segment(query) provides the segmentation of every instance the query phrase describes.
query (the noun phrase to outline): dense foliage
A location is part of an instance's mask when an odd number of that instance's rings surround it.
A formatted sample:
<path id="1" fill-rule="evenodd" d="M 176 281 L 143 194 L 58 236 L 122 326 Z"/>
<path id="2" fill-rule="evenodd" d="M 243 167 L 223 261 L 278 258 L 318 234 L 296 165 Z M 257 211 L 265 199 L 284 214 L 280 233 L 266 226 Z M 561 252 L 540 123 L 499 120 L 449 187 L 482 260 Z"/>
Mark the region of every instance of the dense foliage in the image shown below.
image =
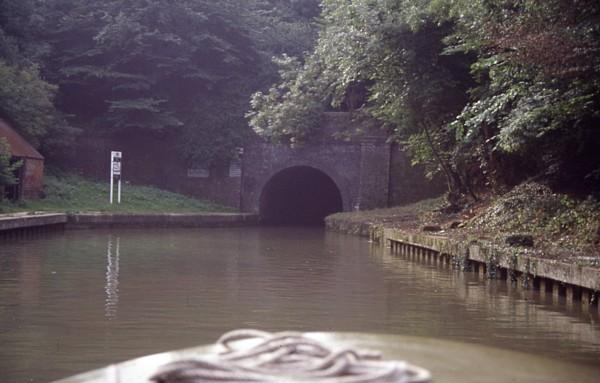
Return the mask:
<path id="1" fill-rule="evenodd" d="M 521 184 L 495 201 L 477 216 L 468 221 L 467 227 L 477 230 L 484 230 L 490 233 L 506 233 L 525 232 L 533 234 L 539 238 L 548 239 L 552 247 L 565 247 L 571 251 L 592 254 L 590 246 L 600 246 L 600 203 L 592 198 L 580 199 L 575 199 L 568 195 L 554 192 L 546 186 L 531 182 Z"/>
<path id="2" fill-rule="evenodd" d="M 132 137 L 139 133 L 176 141 L 189 163 L 206 163 L 229 158 L 250 132 L 244 114 L 250 102 L 249 122 L 256 132 L 273 140 L 294 143 L 314 137 L 322 111 L 334 109 L 364 113 L 380 120 L 390 139 L 403 144 L 429 175 L 444 174 L 453 197 L 476 196 L 482 189 L 500 190 L 534 175 L 587 192 L 600 184 L 600 158 L 594 151 L 600 143 L 599 121 L 600 65 L 600 3 L 594 0 L 227 0 L 100 0 L 0 0 L 0 115 L 46 155 L 71 142 L 80 130 L 90 137 Z"/>
<path id="3" fill-rule="evenodd" d="M 250 94 L 275 80 L 276 69 L 271 63 L 271 55 L 285 53 L 300 54 L 311 46 L 315 34 L 312 19 L 318 12 L 318 3 L 314 1 L 228 0 L 181 0 L 176 2 L 167 0 L 26 0 L 22 1 L 0 0 L 0 77 L 0 114 L 35 144 L 73 136 L 75 132 L 67 130 L 69 126 L 78 127 L 91 137 L 131 137 L 138 133 L 179 142 L 181 151 L 190 162 L 208 162 L 229 157 L 249 132 L 244 116 Z"/>
<path id="4" fill-rule="evenodd" d="M 412 155 L 413 162 L 424 164 L 429 174 L 445 174 L 452 197 L 468 195 L 477 198 L 478 191 L 491 188 L 498 190 L 532 176 L 537 176 L 584 191 L 596 190 L 600 180 L 600 157 L 593 153 L 600 143 L 599 121 L 600 67 L 600 3 L 592 0 L 478 0 L 474 1 L 428 0 L 324 0 L 320 35 L 314 52 L 303 59 L 280 58 L 281 80 L 268 91 L 253 95 L 249 120 L 256 132 L 276 140 L 289 142 L 309 138 L 320 113 L 327 108 L 355 109 L 385 122 L 390 138 L 403 143 Z"/>
<path id="5" fill-rule="evenodd" d="M 8 144 L 4 138 L 0 138 L 0 190 L 1 192 L 3 187 L 15 184 L 17 180 L 14 174 L 15 170 L 16 170 L 22 165 L 21 161 L 15 162 L 14 163 L 11 161 L 10 148 Z M 1 201 L 4 193 L 0 193 L 0 199 Z"/>
<path id="6" fill-rule="evenodd" d="M 57 87 L 45 81 L 40 73 L 39 56 L 44 50 L 32 35 L 35 28 L 35 23 L 33 1 L 27 0 L 20 1 L 0 0 L 0 117 L 9 122 L 29 141 L 36 146 L 42 146 L 47 150 L 57 149 L 60 145 L 72 140 L 75 130 L 69 127 L 62 117 L 61 113 L 55 108 L 54 101 Z"/>

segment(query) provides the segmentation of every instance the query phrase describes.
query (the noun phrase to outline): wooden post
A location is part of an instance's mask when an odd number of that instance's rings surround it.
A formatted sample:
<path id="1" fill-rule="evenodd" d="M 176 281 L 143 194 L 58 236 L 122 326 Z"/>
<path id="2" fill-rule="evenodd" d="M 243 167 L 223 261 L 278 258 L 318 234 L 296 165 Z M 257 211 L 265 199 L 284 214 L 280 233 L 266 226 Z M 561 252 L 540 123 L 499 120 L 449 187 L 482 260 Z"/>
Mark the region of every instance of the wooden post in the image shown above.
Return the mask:
<path id="1" fill-rule="evenodd" d="M 502 280 L 507 280 L 508 275 L 507 268 L 497 267 L 497 274 L 500 278 Z"/>
<path id="2" fill-rule="evenodd" d="M 553 302 L 555 303 L 559 303 L 560 300 L 561 290 L 560 282 L 556 281 L 552 281 L 552 292 Z"/>
<path id="3" fill-rule="evenodd" d="M 574 286 L 569 284 L 569 285 L 566 286 L 566 292 L 565 290 L 566 298 L 566 303 L 567 307 L 571 308 L 573 307 L 574 297 L 575 293 Z"/>
<path id="4" fill-rule="evenodd" d="M 545 298 L 547 296 L 547 292 L 548 288 L 546 279 L 544 278 L 539 278 L 539 293 L 541 298 Z"/>
<path id="5" fill-rule="evenodd" d="M 588 310 L 591 304 L 592 297 L 592 293 L 589 289 L 583 288 L 581 292 L 581 303 L 583 308 L 585 309 L 586 307 Z"/>

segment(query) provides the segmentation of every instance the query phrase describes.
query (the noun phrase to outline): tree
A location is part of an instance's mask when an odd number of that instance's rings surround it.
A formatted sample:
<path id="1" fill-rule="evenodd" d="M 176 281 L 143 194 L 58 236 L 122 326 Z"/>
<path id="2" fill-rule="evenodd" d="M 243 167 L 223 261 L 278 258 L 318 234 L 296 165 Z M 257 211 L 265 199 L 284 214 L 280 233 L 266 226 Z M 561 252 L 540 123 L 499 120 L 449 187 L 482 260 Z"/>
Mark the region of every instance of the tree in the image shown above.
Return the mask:
<path id="1" fill-rule="evenodd" d="M 37 30 L 36 38 L 47 43 L 51 49 L 43 68 L 44 76 L 58 86 L 57 104 L 74 125 L 83 127 L 90 134 L 97 136 L 127 136 L 137 133 L 178 140 L 182 153 L 189 162 L 209 163 L 229 158 L 250 132 L 243 117 L 251 93 L 272 81 L 275 68 L 269 63 L 273 53 L 310 46 L 313 32 L 309 19 L 303 16 L 295 19 L 294 7 L 286 2 L 259 0 L 227 0 L 216 2 L 209 0 L 184 0 L 175 2 L 164 0 L 96 1 L 86 0 L 46 0 L 38 2 L 37 14 L 43 15 L 43 27 Z"/>
<path id="2" fill-rule="evenodd" d="M 16 184 L 18 180 L 15 176 L 15 171 L 22 165 L 22 161 L 11 162 L 12 155 L 11 157 L 10 147 L 8 143 L 4 138 L 0 138 L 0 191 L 3 191 L 4 187 Z M 4 193 L 0 193 L 0 201 L 2 198 Z"/>
<path id="3" fill-rule="evenodd" d="M 600 5 L 596 1 L 540 0 L 521 1 L 507 1 L 447 2 L 446 16 L 455 22 L 456 30 L 448 39 L 451 49 L 476 53 L 478 58 L 472 69 L 474 77 L 479 80 L 479 86 L 472 90 L 473 98 L 453 125 L 459 139 L 458 152 L 479 152 L 478 161 L 494 183 L 513 184 L 530 175 L 541 174 L 551 176 L 561 183 L 591 187 L 600 180 L 600 161 L 594 152 L 600 141 L 597 125 L 600 95 L 600 39 Z"/>
<path id="4" fill-rule="evenodd" d="M 50 84 L 41 78 L 38 61 L 46 49 L 33 38 L 34 24 L 38 16 L 34 9 L 32 1 L 26 0 L 17 2 L 0 0 L 0 116 L 10 122 L 12 126 L 32 144 L 37 147 L 42 147 L 46 152 L 59 149 L 63 145 L 70 142 L 77 130 L 67 125 L 63 117 L 54 104 L 57 87 Z"/>
<path id="5" fill-rule="evenodd" d="M 424 164 L 428 174 L 443 173 L 448 181 L 451 200 L 457 202 L 466 195 L 476 198 L 477 190 L 490 189 L 498 191 L 533 175 L 552 176 L 562 183 L 595 188 L 600 180 L 600 158 L 593 152 L 600 142 L 599 121 L 600 6 L 597 1 L 542 0 L 427 0 L 421 1 L 323 0 L 322 25 L 315 51 L 305 58 L 296 60 L 300 64 L 288 70 L 290 60 L 279 60 L 283 67 L 281 80 L 266 93 L 256 93 L 248 117 L 256 132 L 286 142 L 313 136 L 314 129 L 307 118 L 329 107 L 341 108 L 353 88 L 366 88 L 368 96 L 359 109 L 386 123 L 390 138 L 405 144 L 414 162 Z"/>
<path id="6" fill-rule="evenodd" d="M 442 55 L 444 47 L 443 39 L 452 30 L 449 23 L 438 24 L 434 18 L 422 12 L 415 15 L 415 7 L 408 1 L 393 2 L 328 0 L 323 2 L 322 27 L 314 53 L 305 59 L 305 65 L 287 58 L 278 61 L 282 68 L 282 81 L 265 94 L 257 93 L 253 98 L 250 123 L 258 133 L 280 140 L 301 140 L 313 135 L 318 113 L 325 109 L 324 104 L 331 108 L 342 108 L 354 88 L 366 88 L 368 97 L 357 105 L 362 111 L 386 123 L 392 138 L 405 144 L 413 154 L 413 161 L 426 164 L 430 175 L 443 170 L 451 190 L 465 191 L 465 184 L 457 170 L 449 161 L 449 153 L 453 147 L 453 137 L 444 127 L 467 101 L 466 90 L 470 84 L 468 76 L 469 57 L 461 53 Z"/>

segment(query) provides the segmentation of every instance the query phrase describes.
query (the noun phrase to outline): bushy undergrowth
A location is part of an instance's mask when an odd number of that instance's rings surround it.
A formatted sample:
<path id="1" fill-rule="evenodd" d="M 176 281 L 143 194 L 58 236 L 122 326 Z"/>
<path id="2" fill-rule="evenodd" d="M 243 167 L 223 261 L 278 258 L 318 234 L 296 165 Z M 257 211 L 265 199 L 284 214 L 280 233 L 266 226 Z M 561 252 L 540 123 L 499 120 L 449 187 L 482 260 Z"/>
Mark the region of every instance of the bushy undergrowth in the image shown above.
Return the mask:
<path id="1" fill-rule="evenodd" d="M 494 200 L 484 199 L 469 205 L 459 212 L 449 212 L 443 208 L 447 203 L 443 197 L 421 201 L 413 204 L 385 209 L 335 214 L 326 219 L 340 226 L 351 226 L 359 228 L 365 223 L 378 226 L 395 227 L 409 231 L 422 231 L 424 226 L 438 226 L 441 230 L 437 233 L 467 240 L 477 238 L 488 240 L 502 246 L 506 246 L 505 239 L 508 234 L 532 234 L 538 256 L 567 260 L 600 256 L 600 202 L 592 197 L 581 200 L 568 195 L 554 192 L 547 186 L 532 181 L 520 185 Z"/>
<path id="2" fill-rule="evenodd" d="M 488 232 L 504 233 L 509 232 L 527 232 L 546 240 L 555 241 L 557 245 L 564 245 L 577 247 L 589 245 L 598 245 L 600 241 L 600 202 L 590 197 L 584 200 L 579 200 L 564 194 L 556 193 L 546 186 L 536 183 L 529 182 L 520 185 L 499 198 L 480 214 L 469 221 L 469 228 L 478 229 Z"/>
<path id="3" fill-rule="evenodd" d="M 110 205 L 109 200 L 109 188 L 108 183 L 93 182 L 72 174 L 45 175 L 44 184 L 45 198 L 35 201 L 23 201 L 13 204 L 6 202 L 0 204 L 0 212 L 37 211 L 77 212 L 95 211 L 121 213 L 136 213 L 189 212 L 223 212 L 232 211 L 232 209 L 209 202 L 195 199 L 156 188 L 144 186 L 135 186 L 127 184 L 122 184 L 122 203 Z"/>

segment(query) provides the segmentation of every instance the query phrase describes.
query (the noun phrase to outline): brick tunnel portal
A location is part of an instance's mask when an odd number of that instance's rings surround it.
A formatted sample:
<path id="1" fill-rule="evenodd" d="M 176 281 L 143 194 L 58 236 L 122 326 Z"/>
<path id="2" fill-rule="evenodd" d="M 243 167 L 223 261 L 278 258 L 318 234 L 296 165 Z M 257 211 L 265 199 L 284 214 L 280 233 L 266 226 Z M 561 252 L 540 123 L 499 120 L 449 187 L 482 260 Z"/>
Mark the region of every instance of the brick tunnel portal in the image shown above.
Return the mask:
<path id="1" fill-rule="evenodd" d="M 307 166 L 295 166 L 283 170 L 271 177 L 264 186 L 260 198 L 260 212 L 261 220 L 268 224 L 285 224 L 318 225 L 323 224 L 323 219 L 328 215 L 343 210 L 343 203 L 340 191 L 334 181 L 325 173 L 315 168 Z"/>

